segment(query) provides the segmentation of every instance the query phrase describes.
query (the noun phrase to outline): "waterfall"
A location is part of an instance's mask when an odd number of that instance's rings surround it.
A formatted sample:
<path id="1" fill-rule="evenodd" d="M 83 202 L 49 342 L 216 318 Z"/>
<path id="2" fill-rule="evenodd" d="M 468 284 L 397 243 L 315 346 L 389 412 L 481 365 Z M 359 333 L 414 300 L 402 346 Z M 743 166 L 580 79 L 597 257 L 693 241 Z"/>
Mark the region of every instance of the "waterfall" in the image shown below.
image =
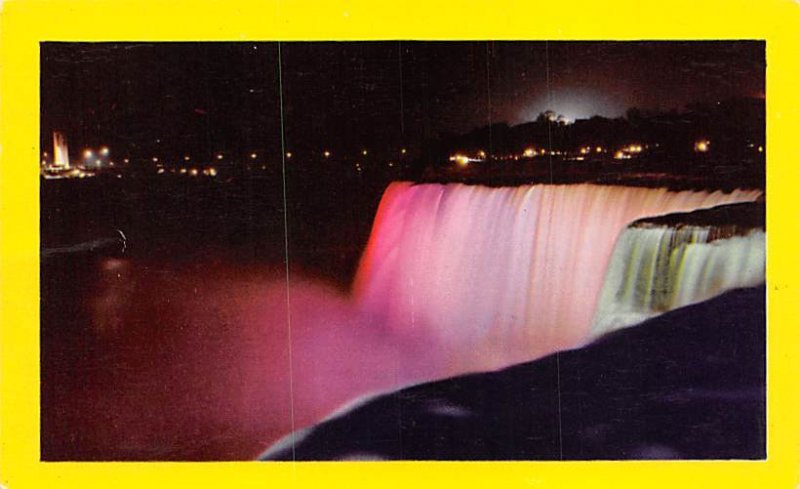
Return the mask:
<path id="1" fill-rule="evenodd" d="M 491 368 L 531 359 L 556 350 L 577 346 L 587 340 L 607 267 L 618 237 L 628 224 L 642 217 L 674 213 L 757 199 L 761 191 L 705 192 L 583 184 L 563 185 L 536 185 L 496 188 L 458 184 L 415 184 L 401 182 L 390 184 L 381 201 L 369 241 L 355 278 L 354 297 L 372 324 L 382 325 L 397 334 L 433 338 L 451 358 L 455 370 L 468 363 L 470 369 Z M 703 251 L 688 250 L 683 262 L 702 259 Z"/>
<path id="2" fill-rule="evenodd" d="M 663 312 L 702 301 L 734 288 L 754 286 L 765 281 L 765 231 L 755 228 L 745 234 L 716 239 L 712 226 L 691 226 L 629 227 L 621 234 L 612 256 L 600 297 L 592 329 L 593 336 L 636 324 Z"/>

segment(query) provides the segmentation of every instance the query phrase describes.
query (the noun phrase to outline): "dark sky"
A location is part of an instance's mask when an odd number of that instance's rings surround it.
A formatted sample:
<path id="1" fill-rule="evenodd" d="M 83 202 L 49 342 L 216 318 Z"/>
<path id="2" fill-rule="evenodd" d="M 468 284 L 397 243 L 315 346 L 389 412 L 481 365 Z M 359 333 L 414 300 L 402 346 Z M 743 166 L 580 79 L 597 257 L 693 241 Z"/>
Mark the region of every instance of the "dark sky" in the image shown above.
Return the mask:
<path id="1" fill-rule="evenodd" d="M 48 145 L 52 129 L 65 131 L 72 147 L 110 145 L 115 152 L 134 155 L 191 153 L 202 156 L 215 151 L 246 153 L 255 150 L 277 155 L 280 150 L 282 123 L 287 149 L 301 151 L 356 151 L 362 147 L 377 151 L 420 143 L 444 133 L 460 133 L 491 122 L 518 123 L 531 120 L 548 108 L 573 119 L 599 115 L 614 117 L 623 115 L 628 108 L 679 109 L 692 102 L 711 102 L 733 97 L 764 97 L 764 42 L 396 42 L 282 43 L 279 51 L 277 43 L 171 43 L 135 44 L 43 43 L 42 48 L 42 143 Z"/>

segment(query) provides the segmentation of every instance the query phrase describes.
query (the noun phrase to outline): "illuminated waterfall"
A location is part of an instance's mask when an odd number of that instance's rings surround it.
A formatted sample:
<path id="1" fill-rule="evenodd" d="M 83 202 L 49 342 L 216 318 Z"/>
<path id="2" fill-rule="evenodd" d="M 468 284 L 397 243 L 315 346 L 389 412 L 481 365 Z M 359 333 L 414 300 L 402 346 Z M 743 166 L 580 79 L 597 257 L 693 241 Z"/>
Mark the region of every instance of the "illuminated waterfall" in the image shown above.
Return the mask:
<path id="1" fill-rule="evenodd" d="M 397 334 L 428 338 L 437 343 L 455 371 L 493 368 L 536 357 L 559 349 L 575 347 L 587 340 L 607 267 L 618 235 L 633 221 L 643 217 L 706 208 L 722 204 L 756 200 L 760 191 L 703 192 L 593 185 L 533 185 L 495 189 L 482 186 L 394 183 L 385 192 L 356 279 L 354 293 L 362 311 L 373 324 L 382 324 Z M 699 258 L 703 250 L 687 252 L 685 263 Z"/>
<path id="2" fill-rule="evenodd" d="M 600 335 L 606 332 L 633 325 L 663 312 L 705 300 L 731 289 L 756 285 L 765 281 L 765 232 L 754 228 L 746 234 L 717 239 L 712 232 L 713 226 L 693 226 L 675 227 L 666 226 L 652 227 L 633 226 L 625 230 L 620 237 L 612 257 L 601 294 L 593 326 L 593 335 Z"/>

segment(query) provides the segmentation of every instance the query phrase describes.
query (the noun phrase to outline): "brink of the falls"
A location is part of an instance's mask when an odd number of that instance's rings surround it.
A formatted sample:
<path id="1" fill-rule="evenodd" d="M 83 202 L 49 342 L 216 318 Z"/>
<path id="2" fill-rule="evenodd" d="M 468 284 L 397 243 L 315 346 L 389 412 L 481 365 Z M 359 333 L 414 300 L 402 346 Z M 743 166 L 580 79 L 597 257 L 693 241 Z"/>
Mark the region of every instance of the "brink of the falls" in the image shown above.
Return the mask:
<path id="1" fill-rule="evenodd" d="M 579 346 L 591 337 L 591 328 L 611 257 L 621 232 L 632 222 L 643 218 L 756 200 L 762 193 L 756 190 L 714 191 L 673 191 L 662 189 L 585 184 L 571 185 L 529 185 L 495 188 L 457 184 L 415 184 L 402 182 L 392 184 L 383 196 L 367 247 L 356 276 L 354 294 L 363 314 L 397 334 L 432 338 L 452 367 L 452 373 L 495 368 L 534 358 L 553 351 Z M 699 249 L 690 251 L 684 261 L 692 267 L 704 267 L 704 260 L 714 254 Z"/>

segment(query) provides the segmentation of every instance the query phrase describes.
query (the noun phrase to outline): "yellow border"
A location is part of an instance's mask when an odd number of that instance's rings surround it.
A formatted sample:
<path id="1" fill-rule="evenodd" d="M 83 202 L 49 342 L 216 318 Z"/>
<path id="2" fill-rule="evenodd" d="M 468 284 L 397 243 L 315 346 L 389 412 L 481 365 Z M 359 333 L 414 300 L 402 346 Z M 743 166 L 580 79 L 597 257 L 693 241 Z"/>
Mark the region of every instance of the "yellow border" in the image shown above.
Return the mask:
<path id="1" fill-rule="evenodd" d="M 269 487 L 342 485 L 347 487 L 486 486 L 562 487 L 607 485 L 611 487 L 797 487 L 800 482 L 800 376 L 798 310 L 798 240 L 800 225 L 795 206 L 800 165 L 797 141 L 800 128 L 800 2 L 789 0 L 691 0 L 645 3 L 633 0 L 525 1 L 492 0 L 435 2 L 416 0 L 379 4 L 374 0 L 296 1 L 82 0 L 10 1 L 3 6 L 2 19 L 0 107 L 0 319 L 0 482 L 11 489 L 34 487 Z M 182 463 L 39 463 L 38 317 L 38 187 L 39 41 L 52 40 L 313 40 L 418 39 L 767 39 L 769 291 L 768 458 L 767 462 L 495 463 L 338 463 L 334 464 Z"/>

